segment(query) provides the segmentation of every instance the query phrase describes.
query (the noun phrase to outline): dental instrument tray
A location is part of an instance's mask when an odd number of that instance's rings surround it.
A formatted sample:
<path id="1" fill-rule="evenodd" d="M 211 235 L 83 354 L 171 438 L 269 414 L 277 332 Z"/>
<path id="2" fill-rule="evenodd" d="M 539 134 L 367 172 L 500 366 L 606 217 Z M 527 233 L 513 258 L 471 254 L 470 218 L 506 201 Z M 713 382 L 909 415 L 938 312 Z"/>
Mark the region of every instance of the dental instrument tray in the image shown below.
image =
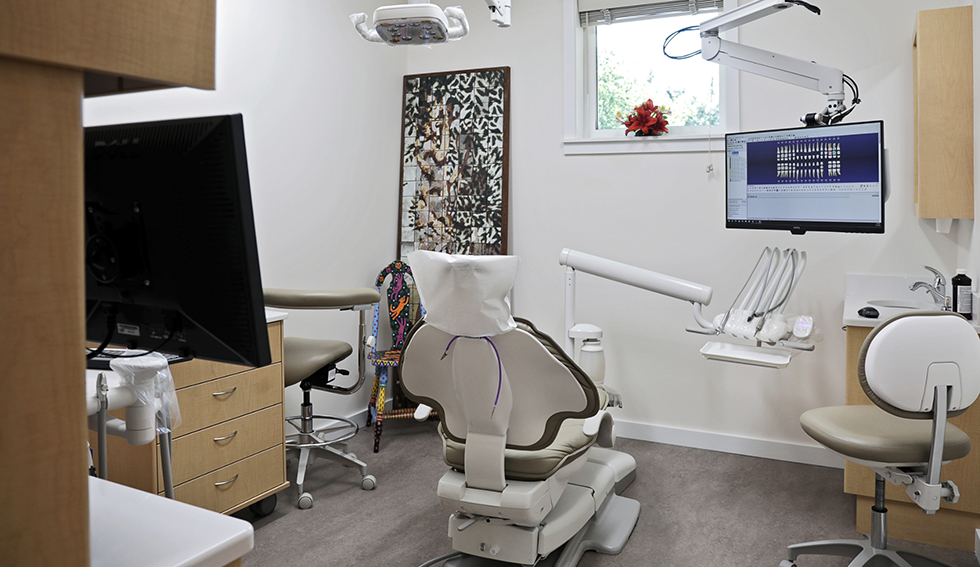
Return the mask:
<path id="1" fill-rule="evenodd" d="M 700 350 L 703 357 L 707 359 L 780 369 L 787 367 L 791 360 L 791 352 L 785 349 L 715 342 L 708 342 Z"/>

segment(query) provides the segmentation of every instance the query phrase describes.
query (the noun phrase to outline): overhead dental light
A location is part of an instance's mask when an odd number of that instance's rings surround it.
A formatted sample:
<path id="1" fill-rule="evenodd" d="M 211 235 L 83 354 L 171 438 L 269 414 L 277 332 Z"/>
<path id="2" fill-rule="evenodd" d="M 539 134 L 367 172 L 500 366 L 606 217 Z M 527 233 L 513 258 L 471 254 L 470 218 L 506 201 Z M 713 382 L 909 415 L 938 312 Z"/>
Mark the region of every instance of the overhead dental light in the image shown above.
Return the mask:
<path id="1" fill-rule="evenodd" d="M 382 6 L 376 9 L 373 15 L 373 29 L 367 27 L 367 17 L 365 13 L 352 14 L 350 17 L 356 29 L 365 40 L 378 43 L 385 43 L 392 46 L 403 45 L 432 45 L 460 39 L 469 33 L 469 26 L 464 11 L 459 7 L 447 7 L 444 11 L 434 4 L 418 0 L 408 0 L 408 4 L 387 6 Z M 510 0 L 485 0 L 491 12 L 491 20 L 500 27 L 510 27 Z"/>

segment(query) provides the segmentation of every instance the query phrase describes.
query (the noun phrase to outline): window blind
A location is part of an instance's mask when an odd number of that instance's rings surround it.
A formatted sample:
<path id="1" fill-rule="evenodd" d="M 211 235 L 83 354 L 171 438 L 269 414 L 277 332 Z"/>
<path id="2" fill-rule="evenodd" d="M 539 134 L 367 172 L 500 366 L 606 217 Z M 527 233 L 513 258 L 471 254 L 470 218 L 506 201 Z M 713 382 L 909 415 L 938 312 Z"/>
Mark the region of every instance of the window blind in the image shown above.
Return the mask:
<path id="1" fill-rule="evenodd" d="M 659 2 L 627 5 L 614 5 L 606 7 L 599 7 L 605 4 L 613 4 L 615 0 L 580 0 L 579 5 L 580 25 L 586 27 L 602 24 L 608 24 L 682 15 L 710 12 L 719 12 L 723 10 L 724 0 L 668 0 Z M 626 4 L 621 0 L 618 4 Z"/>

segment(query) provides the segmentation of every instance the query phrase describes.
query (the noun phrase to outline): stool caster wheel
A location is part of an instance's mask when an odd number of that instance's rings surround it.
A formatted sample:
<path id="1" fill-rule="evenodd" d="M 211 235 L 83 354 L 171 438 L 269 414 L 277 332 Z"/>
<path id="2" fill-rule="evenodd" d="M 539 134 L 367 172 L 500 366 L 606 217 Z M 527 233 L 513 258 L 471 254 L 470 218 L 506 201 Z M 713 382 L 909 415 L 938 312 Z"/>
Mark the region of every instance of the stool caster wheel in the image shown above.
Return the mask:
<path id="1" fill-rule="evenodd" d="M 362 478 L 361 485 L 361 489 L 368 491 L 373 490 L 376 486 L 376 478 L 372 475 L 367 475 Z"/>
<path id="2" fill-rule="evenodd" d="M 312 507 L 313 503 L 313 498 L 311 494 L 307 492 L 303 492 L 299 497 L 297 504 L 300 509 L 308 509 Z"/>
<path id="3" fill-rule="evenodd" d="M 250 505 L 249 510 L 257 516 L 262 517 L 268 516 L 270 514 L 274 511 L 277 504 L 277 496 L 274 494 Z"/>
<path id="4" fill-rule="evenodd" d="M 780 563 L 779 567 L 797 567 L 796 563 L 793 561 L 788 560 L 784 560 Z"/>

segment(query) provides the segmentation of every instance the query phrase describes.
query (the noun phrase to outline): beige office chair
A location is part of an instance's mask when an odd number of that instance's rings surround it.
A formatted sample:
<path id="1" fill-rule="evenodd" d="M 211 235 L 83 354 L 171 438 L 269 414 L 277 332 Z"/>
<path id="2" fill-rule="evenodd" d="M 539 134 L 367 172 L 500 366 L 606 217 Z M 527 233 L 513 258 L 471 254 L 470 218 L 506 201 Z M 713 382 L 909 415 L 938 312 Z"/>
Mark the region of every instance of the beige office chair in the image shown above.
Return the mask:
<path id="1" fill-rule="evenodd" d="M 412 329 L 402 355 L 402 382 L 409 399 L 438 410 L 445 463 L 451 468 L 438 482 L 437 495 L 448 513 L 453 548 L 460 554 L 444 563 L 448 567 L 496 565 L 502 563 L 558 565 L 564 567 L 575 565 L 587 549 L 615 555 L 624 548 L 641 510 L 637 501 L 619 496 L 635 476 L 635 461 L 630 455 L 594 445 L 612 446 L 614 439 L 605 393 L 548 337 L 525 321 L 512 319 L 506 298 L 516 277 L 517 258 L 500 256 L 457 256 L 418 251 L 408 255 L 422 301 L 427 309 L 426 318 Z"/>
<path id="2" fill-rule="evenodd" d="M 780 567 L 793 567 L 798 556 L 809 554 L 853 557 L 850 567 L 892 565 L 903 567 L 949 566 L 913 552 L 888 546 L 884 479 L 906 486 L 908 496 L 928 514 L 935 513 L 943 500 L 954 504 L 960 495 L 954 483 L 940 481 L 941 464 L 966 456 L 971 451 L 971 441 L 964 432 L 945 420 L 962 413 L 975 401 L 980 391 L 980 340 L 976 330 L 962 317 L 952 312 L 910 312 L 887 320 L 869 334 L 862 347 L 858 362 L 858 373 L 861 386 L 874 404 L 819 408 L 805 412 L 800 419 L 802 427 L 809 436 L 846 459 L 876 471 L 875 503 L 872 509 L 872 534 L 862 540 L 830 540 L 788 546 L 788 557 Z"/>
<path id="3" fill-rule="evenodd" d="M 345 443 L 359 431 L 354 421 L 344 417 L 314 414 L 310 395 L 312 389 L 347 395 L 357 392 L 364 382 L 364 313 L 381 300 L 377 290 L 366 288 L 330 291 L 274 289 L 264 289 L 265 304 L 270 307 L 285 309 L 308 309 L 355 310 L 360 312 L 360 324 L 356 380 L 350 386 L 338 386 L 333 383 L 337 375 L 348 375 L 349 371 L 337 368 L 337 364 L 348 357 L 354 351 L 351 345 L 343 341 L 294 337 L 284 337 L 283 358 L 285 388 L 299 383 L 303 393 L 300 416 L 287 417 L 286 422 L 298 432 L 286 437 L 286 450 L 289 455 L 299 454 L 296 483 L 298 494 L 298 506 L 305 510 L 313 505 L 312 495 L 303 490 L 306 470 L 317 454 L 346 465 L 358 468 L 362 476 L 361 487 L 365 490 L 372 490 L 376 484 L 376 477 L 367 473 L 367 465 L 348 451 Z M 316 428 L 315 419 L 327 423 Z"/>

